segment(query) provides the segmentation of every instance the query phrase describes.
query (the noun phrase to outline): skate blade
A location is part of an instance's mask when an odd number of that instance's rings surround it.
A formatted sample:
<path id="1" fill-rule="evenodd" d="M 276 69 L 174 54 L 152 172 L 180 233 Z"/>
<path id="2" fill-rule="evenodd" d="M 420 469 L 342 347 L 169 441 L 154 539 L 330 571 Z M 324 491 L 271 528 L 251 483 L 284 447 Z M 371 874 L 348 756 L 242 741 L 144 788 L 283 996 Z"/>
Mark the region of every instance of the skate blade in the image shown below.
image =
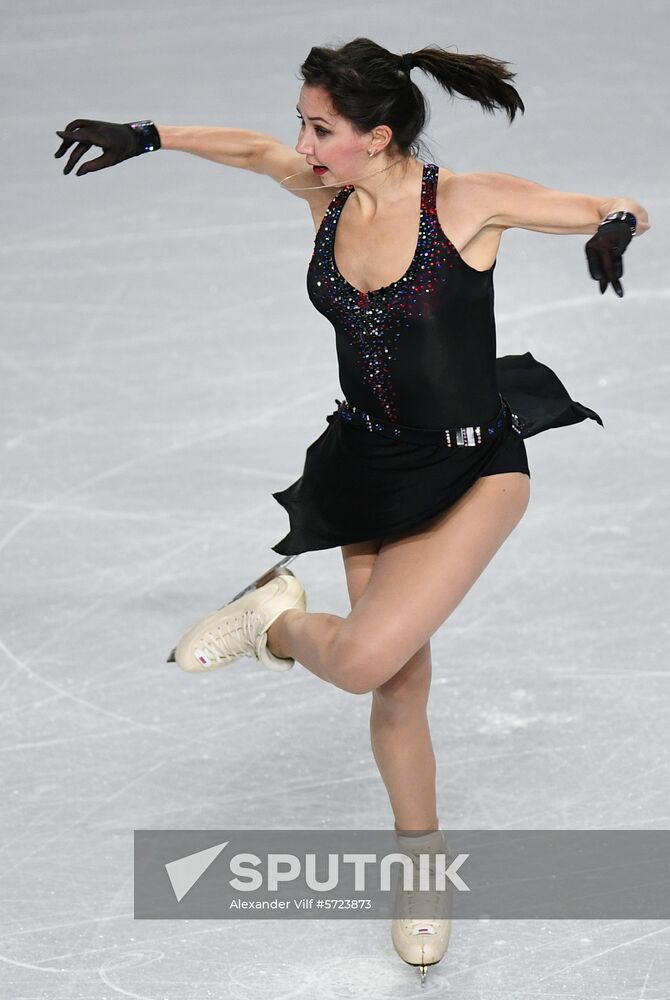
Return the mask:
<path id="1" fill-rule="evenodd" d="M 434 963 L 422 964 L 421 962 L 417 963 L 407 962 L 407 960 L 403 959 L 407 964 L 414 968 L 418 969 L 420 973 L 420 985 L 423 987 L 426 983 L 428 969 L 435 965 L 439 963 Z"/>
<path id="2" fill-rule="evenodd" d="M 282 568 L 286 566 L 298 556 L 296 555 L 291 555 L 283 558 L 250 584 L 225 603 L 231 603 L 248 593 L 259 588 L 281 573 Z M 225 604 L 221 607 L 227 606 Z"/>
<path id="3" fill-rule="evenodd" d="M 291 555 L 283 558 L 241 591 L 224 604 L 219 610 L 248 593 L 262 586 L 281 573 L 282 569 L 298 556 L 296 555 Z M 176 662 L 176 647 L 174 647 L 167 658 L 166 663 Z"/>

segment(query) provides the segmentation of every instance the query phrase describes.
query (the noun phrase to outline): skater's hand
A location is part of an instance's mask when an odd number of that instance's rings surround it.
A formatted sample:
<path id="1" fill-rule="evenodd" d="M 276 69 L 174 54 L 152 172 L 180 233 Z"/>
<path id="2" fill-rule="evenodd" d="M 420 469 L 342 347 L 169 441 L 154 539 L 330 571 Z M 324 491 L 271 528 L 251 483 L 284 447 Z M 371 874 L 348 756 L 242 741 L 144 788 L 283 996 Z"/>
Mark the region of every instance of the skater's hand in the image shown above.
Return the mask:
<path id="1" fill-rule="evenodd" d="M 618 279 L 623 275 L 622 255 L 632 238 L 631 226 L 626 221 L 610 221 L 600 225 L 595 235 L 586 243 L 585 250 L 591 277 L 599 281 L 601 294 L 605 292 L 607 286 L 610 281 L 614 291 L 619 297 L 623 297 L 624 291 Z"/>
<path id="2" fill-rule="evenodd" d="M 127 159 L 160 147 L 160 137 L 154 125 L 146 120 L 147 124 L 142 128 L 135 127 L 142 123 L 129 123 L 121 124 L 85 119 L 76 119 L 68 124 L 63 131 L 55 132 L 63 140 L 61 145 L 55 154 L 55 158 L 61 158 L 73 144 L 77 143 L 63 171 L 65 175 L 69 174 L 86 152 L 94 145 L 102 148 L 103 152 L 100 156 L 88 161 L 77 170 L 77 176 L 117 164 Z"/>

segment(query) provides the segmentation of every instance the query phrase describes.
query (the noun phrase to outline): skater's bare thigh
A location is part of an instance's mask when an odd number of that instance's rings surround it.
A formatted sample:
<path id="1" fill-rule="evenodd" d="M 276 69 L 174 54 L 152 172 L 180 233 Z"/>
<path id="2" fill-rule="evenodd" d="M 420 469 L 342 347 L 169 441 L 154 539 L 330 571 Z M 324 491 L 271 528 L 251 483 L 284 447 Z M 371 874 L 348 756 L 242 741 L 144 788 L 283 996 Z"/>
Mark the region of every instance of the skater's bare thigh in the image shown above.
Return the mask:
<path id="1" fill-rule="evenodd" d="M 359 562 L 351 571 L 354 589 L 367 576 L 365 587 L 339 630 L 336 640 L 338 651 L 362 693 L 388 681 L 430 638 L 457 606 L 523 516 L 529 502 L 530 482 L 526 473 L 508 472 L 479 478 L 467 492 L 449 508 L 418 529 L 383 539 L 376 554 L 361 558 L 373 561 L 364 575 Z"/>
<path id="2" fill-rule="evenodd" d="M 345 569 L 347 588 L 352 609 L 361 597 L 369 581 L 383 538 L 367 541 L 353 543 L 341 546 L 342 557 Z"/>
<path id="3" fill-rule="evenodd" d="M 428 641 L 411 657 L 391 679 L 377 687 L 372 693 L 375 701 L 389 710 L 394 712 L 399 708 L 405 709 L 409 703 L 414 707 L 427 703 L 432 672 L 430 641 Z M 346 576 L 347 587 L 352 610 L 359 601 L 369 583 L 383 538 L 369 541 L 349 544 L 341 547 Z"/>

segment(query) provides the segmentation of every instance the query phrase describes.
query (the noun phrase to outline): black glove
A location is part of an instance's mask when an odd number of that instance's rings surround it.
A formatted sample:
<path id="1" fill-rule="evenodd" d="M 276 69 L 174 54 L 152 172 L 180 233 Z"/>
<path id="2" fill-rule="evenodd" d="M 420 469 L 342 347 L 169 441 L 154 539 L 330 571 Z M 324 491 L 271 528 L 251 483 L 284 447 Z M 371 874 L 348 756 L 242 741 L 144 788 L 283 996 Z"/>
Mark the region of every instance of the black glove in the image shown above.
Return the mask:
<path id="1" fill-rule="evenodd" d="M 601 294 L 605 292 L 608 282 L 611 282 L 614 291 L 619 297 L 623 297 L 624 291 L 618 279 L 623 275 L 622 255 L 632 238 L 633 232 L 628 221 L 604 221 L 598 228 L 597 232 L 586 244 L 585 248 L 590 274 L 592 278 L 599 281 Z"/>
<path id="2" fill-rule="evenodd" d="M 78 119 L 69 123 L 64 130 L 55 133 L 63 139 L 62 144 L 55 154 L 56 158 L 62 157 L 74 142 L 78 143 L 71 155 L 63 171 L 65 175 L 69 174 L 80 159 L 93 145 L 100 146 L 104 151 L 101 155 L 85 163 L 76 172 L 78 176 L 114 165 L 134 156 L 161 148 L 159 133 L 150 120 L 121 124 L 83 119 Z"/>

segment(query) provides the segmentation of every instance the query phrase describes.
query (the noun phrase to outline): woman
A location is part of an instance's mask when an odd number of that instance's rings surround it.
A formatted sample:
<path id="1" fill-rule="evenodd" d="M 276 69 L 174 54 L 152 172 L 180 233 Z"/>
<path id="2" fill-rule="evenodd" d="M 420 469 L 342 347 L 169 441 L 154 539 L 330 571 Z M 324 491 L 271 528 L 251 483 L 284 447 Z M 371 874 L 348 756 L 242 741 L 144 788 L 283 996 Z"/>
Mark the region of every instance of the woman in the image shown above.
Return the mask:
<path id="1" fill-rule="evenodd" d="M 335 327 L 340 379 L 345 396 L 307 452 L 302 477 L 274 496 L 289 512 L 290 532 L 272 548 L 283 555 L 341 546 L 352 611 L 348 617 L 308 611 L 303 586 L 284 564 L 273 577 L 188 630 L 176 649 L 176 660 L 185 671 L 206 671 L 250 655 L 274 670 L 290 669 L 296 660 L 323 679 L 351 693 L 372 693 L 372 749 L 390 797 L 399 844 L 413 858 L 445 849 L 436 809 L 435 762 L 426 712 L 432 671 L 430 638 L 454 610 L 526 512 L 531 480 L 523 438 L 599 415 L 571 398 L 555 374 L 528 354 L 496 359 L 492 279 L 502 233 L 513 226 L 549 233 L 594 234 L 586 249 L 591 276 L 621 296 L 621 256 L 633 234 L 649 229 L 646 210 L 634 200 L 558 192 L 500 172 L 459 174 L 418 158 L 427 105 L 410 74 L 415 67 L 432 75 L 446 90 L 478 101 L 485 110 L 504 109 L 511 120 L 524 106 L 505 63 L 485 56 L 452 54 L 436 46 L 399 56 L 363 37 L 338 48 L 313 48 L 301 68 L 303 81 L 297 108 L 301 124 L 295 152 L 270 136 L 238 129 L 155 125 L 149 120 L 121 125 L 79 119 L 57 134 L 64 140 L 56 157 L 78 142 L 64 171 L 68 173 L 93 143 L 105 152 L 76 171 L 82 174 L 155 149 L 177 149 L 272 177 L 309 204 L 317 235 L 307 277 L 310 299 Z M 400 956 L 425 971 L 444 956 L 451 928 L 443 894 L 434 893 L 429 913 L 410 892 L 400 894 L 391 937 Z"/>

